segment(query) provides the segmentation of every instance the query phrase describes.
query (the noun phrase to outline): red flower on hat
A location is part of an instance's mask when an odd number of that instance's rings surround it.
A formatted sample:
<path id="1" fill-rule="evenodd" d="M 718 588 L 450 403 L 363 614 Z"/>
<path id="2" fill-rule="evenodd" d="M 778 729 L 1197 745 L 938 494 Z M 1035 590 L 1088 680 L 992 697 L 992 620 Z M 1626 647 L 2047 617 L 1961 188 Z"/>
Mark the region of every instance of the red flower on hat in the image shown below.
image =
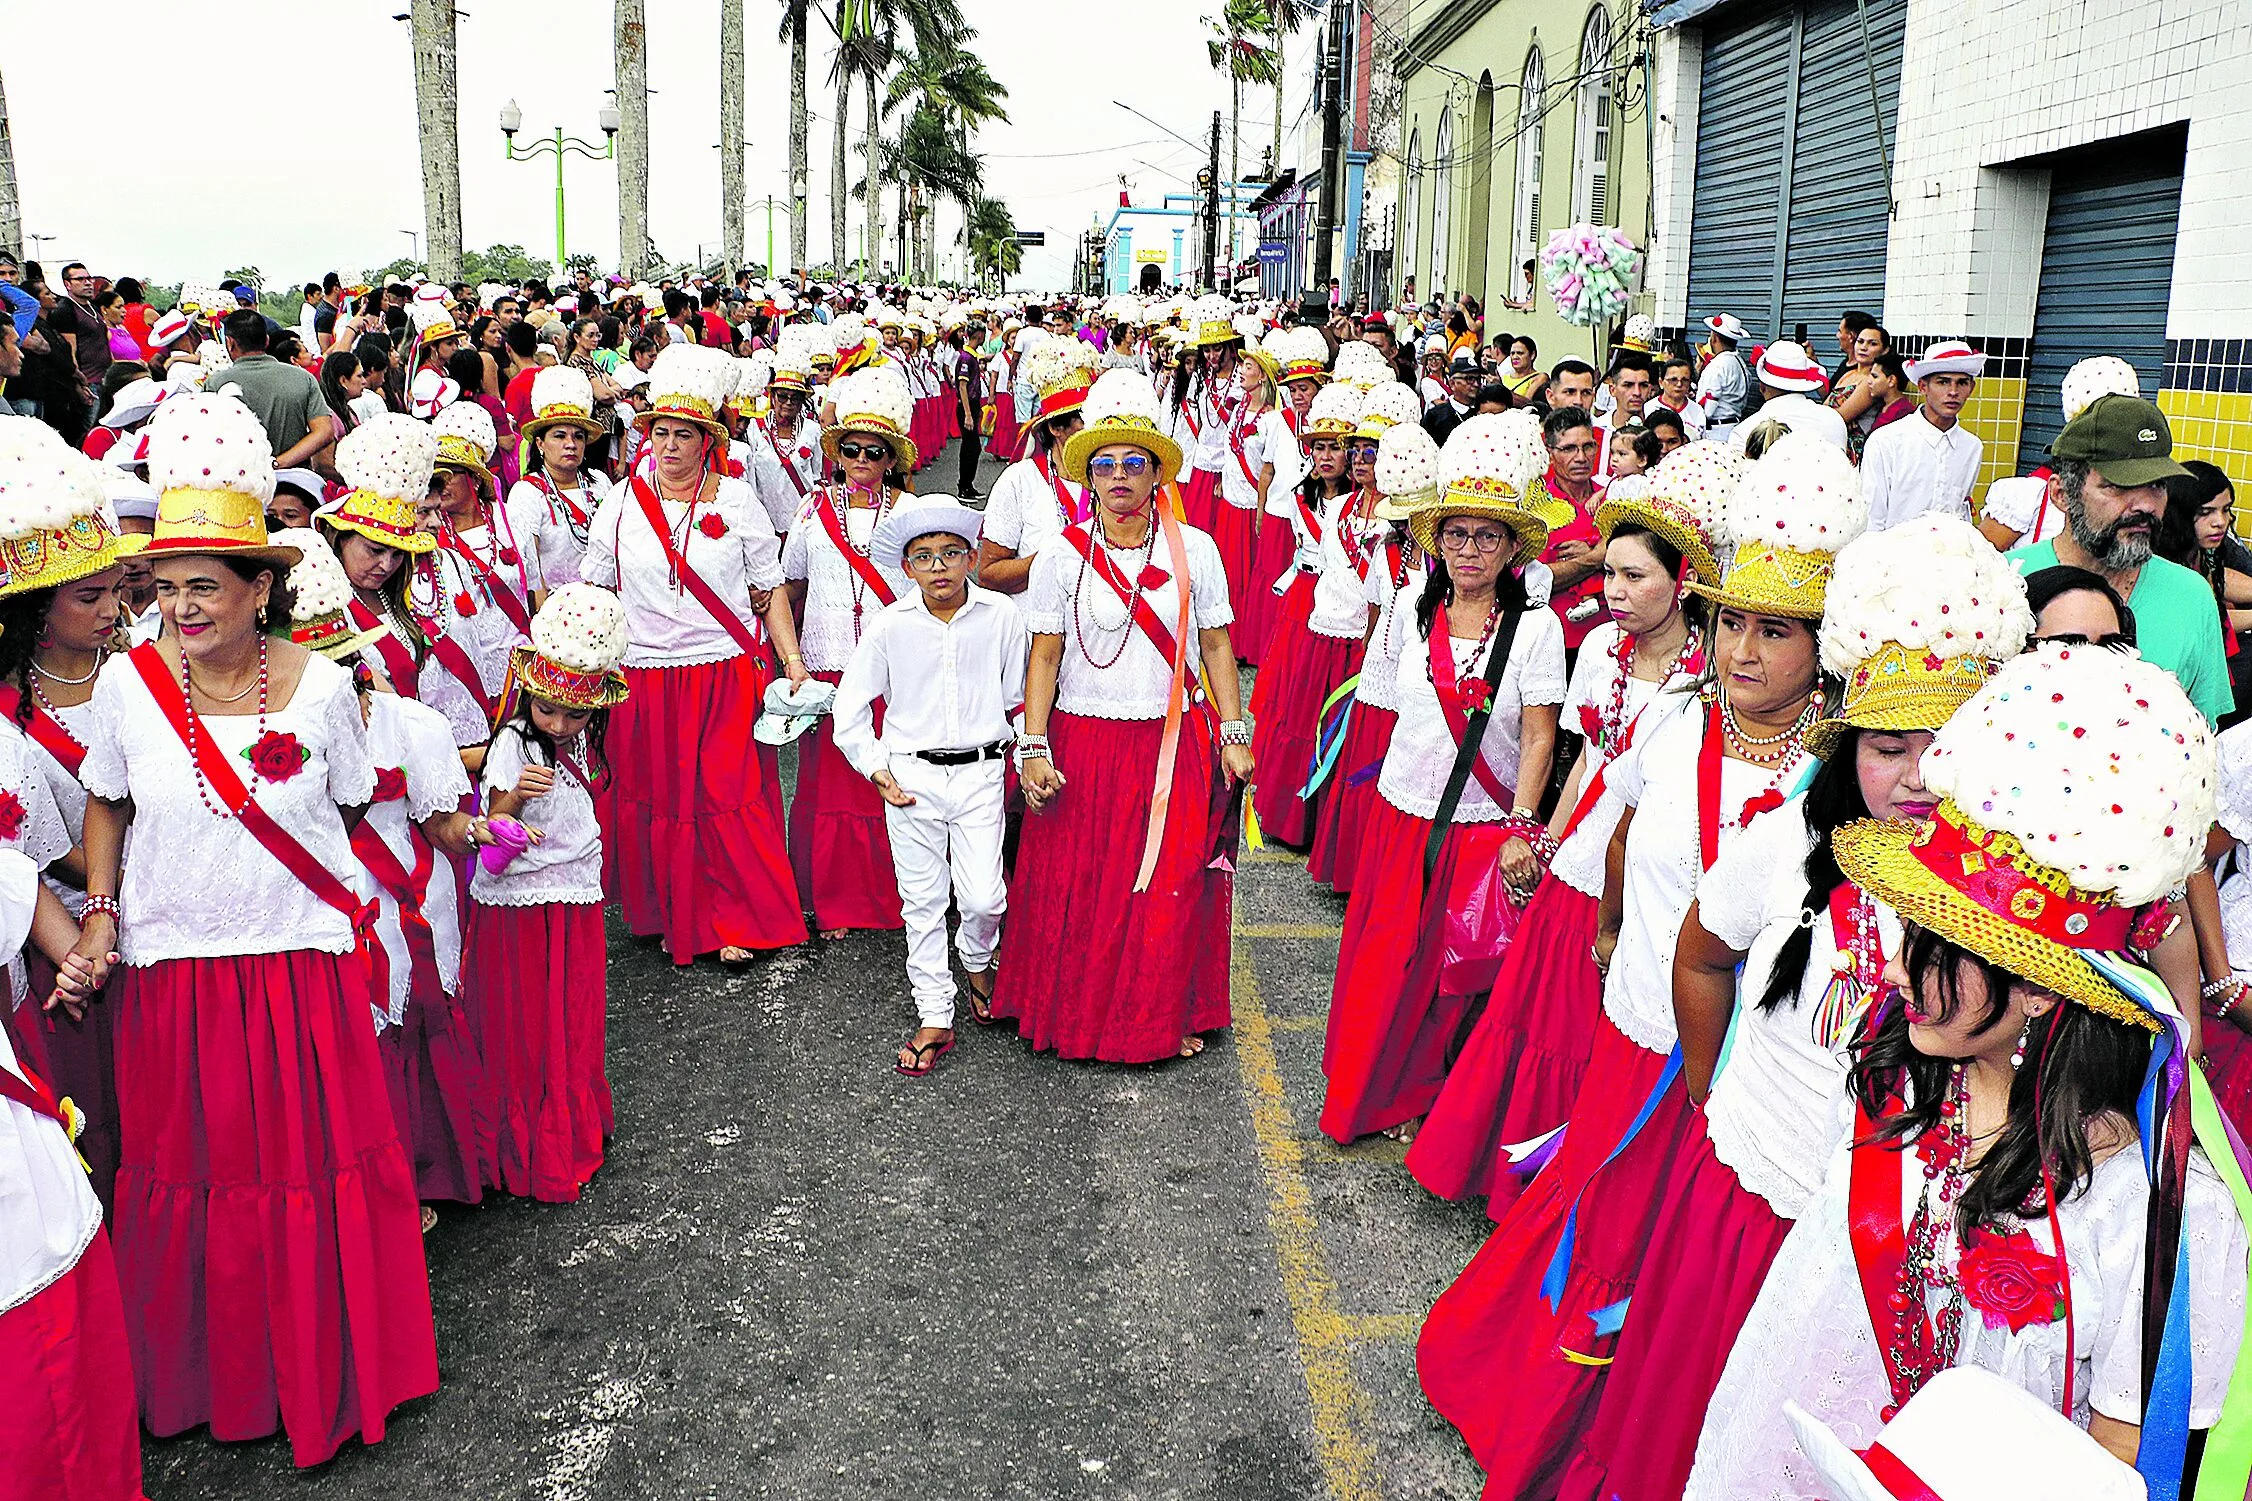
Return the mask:
<path id="1" fill-rule="evenodd" d="M 715 512 L 706 512 L 698 522 L 698 528 L 706 537 L 716 540 L 728 535 L 728 527 L 723 517 Z"/>
<path id="2" fill-rule="evenodd" d="M 26 810 L 18 795 L 10 790 L 0 789 L 0 839 L 11 843 L 19 836 L 26 816 Z"/>
<path id="3" fill-rule="evenodd" d="M 286 782 L 298 774 L 312 753 L 292 734 L 269 730 L 259 739 L 238 753 L 249 762 L 255 774 L 265 780 L 277 783 Z"/>
<path id="4" fill-rule="evenodd" d="M 379 767 L 376 771 L 373 802 L 382 803 L 404 800 L 408 791 L 403 767 Z"/>
<path id="5" fill-rule="evenodd" d="M 465 590 L 457 593 L 453 600 L 453 607 L 458 614 L 465 618 L 473 616 L 478 612 L 478 606 L 470 593 Z"/>
<path id="6" fill-rule="evenodd" d="M 2021 1228 L 2006 1238 L 1986 1231 L 1972 1231 L 1966 1239 L 1959 1263 L 1959 1277 L 1966 1303 L 1978 1309 L 1989 1329 L 2007 1328 L 2014 1334 L 2036 1324 L 2053 1323 L 2064 1317 L 2066 1310 L 2056 1257 L 2041 1250 Z"/>

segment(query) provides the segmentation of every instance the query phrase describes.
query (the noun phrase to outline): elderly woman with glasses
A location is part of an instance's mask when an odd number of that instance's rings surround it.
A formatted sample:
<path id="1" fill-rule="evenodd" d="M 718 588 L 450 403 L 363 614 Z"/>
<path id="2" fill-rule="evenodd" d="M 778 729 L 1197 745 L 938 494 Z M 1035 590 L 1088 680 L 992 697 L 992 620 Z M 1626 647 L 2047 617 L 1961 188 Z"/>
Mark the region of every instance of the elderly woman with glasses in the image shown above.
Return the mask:
<path id="1" fill-rule="evenodd" d="M 1203 1034 L 1227 1026 L 1232 856 L 1240 787 L 1253 773 L 1250 724 L 1243 718 L 1225 574 L 1211 537 L 1181 522 L 1161 485 L 1179 469 L 1180 450 L 1162 427 L 1157 396 L 1138 371 L 1106 371 L 1086 396 L 1083 428 L 1064 445 L 1064 472 L 1090 485 L 1096 512 L 1041 549 L 1023 603 L 1032 643 L 1017 759 L 1028 809 L 990 1016 L 1017 1019 L 1028 1042 L 1067 1057 L 1142 1064 L 1203 1051 Z"/>

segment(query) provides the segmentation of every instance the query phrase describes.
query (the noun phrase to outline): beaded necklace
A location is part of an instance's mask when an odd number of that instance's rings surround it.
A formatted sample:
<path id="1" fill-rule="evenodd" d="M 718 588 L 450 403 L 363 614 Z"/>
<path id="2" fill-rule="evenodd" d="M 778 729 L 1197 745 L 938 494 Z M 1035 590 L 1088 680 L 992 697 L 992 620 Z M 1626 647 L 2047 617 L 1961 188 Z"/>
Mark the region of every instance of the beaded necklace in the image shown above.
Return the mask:
<path id="1" fill-rule="evenodd" d="M 1614 675 L 1607 701 L 1600 714 L 1595 748 L 1608 752 L 1625 726 L 1628 688 L 1634 656 L 1638 643 L 1635 635 L 1621 630 L 1612 649 Z M 1682 664 L 1698 655 L 1699 637 L 1693 626 L 1672 659 L 1655 680 L 1662 685 L 1682 669 Z"/>
<path id="2" fill-rule="evenodd" d="M 1738 759 L 1754 765 L 1766 767 L 1782 765 L 1796 758 L 1805 733 L 1820 716 L 1824 703 L 1818 688 L 1809 698 L 1795 721 L 1783 730 L 1768 736 L 1754 736 L 1741 729 L 1731 697 L 1724 692 L 1719 695 L 1724 732 Z"/>
<path id="3" fill-rule="evenodd" d="M 189 765 L 200 800 L 213 817 L 224 820 L 234 817 L 232 812 L 213 800 L 210 786 L 201 769 L 197 742 L 202 729 L 202 718 L 193 708 L 193 692 L 187 655 L 182 651 L 179 674 L 183 702 L 187 708 L 185 719 L 185 739 Z M 205 696 L 212 701 L 230 703 L 245 697 L 254 685 L 257 693 L 257 732 L 252 744 L 264 738 L 269 705 L 269 638 L 261 633 L 258 640 L 258 668 L 255 683 L 227 699 L 207 692 Z"/>
<path id="4" fill-rule="evenodd" d="M 110 654 L 105 650 L 97 652 L 97 664 L 94 671 L 83 678 L 74 679 L 60 677 L 47 672 L 35 662 L 31 663 L 32 671 L 24 676 L 35 703 L 54 724 L 66 740 L 83 750 L 87 748 L 64 724 L 60 710 L 49 698 L 40 685 L 40 678 L 48 677 L 59 683 L 78 685 L 93 681 Z"/>
<path id="5" fill-rule="evenodd" d="M 1086 593 L 1085 582 L 1092 569 L 1092 547 L 1111 549 L 1103 519 L 1099 515 L 1093 520 L 1090 552 L 1082 560 L 1072 599 L 1074 635 L 1079 653 L 1089 666 L 1099 671 L 1108 670 L 1121 660 L 1132 640 L 1132 607 L 1141 587 L 1142 577 L 1153 559 L 1158 530 L 1153 513 L 1144 541 L 1139 548 L 1140 557 L 1130 569 L 1119 570 L 1128 585 L 1126 597 L 1119 602 L 1126 614 L 1119 627 L 1122 633 L 1117 649 L 1107 661 L 1097 661 L 1087 647 L 1089 632 L 1087 622 L 1081 618 L 1080 607 Z M 1097 615 L 1095 622 L 1096 629 L 1106 629 Z"/>
<path id="6" fill-rule="evenodd" d="M 1966 1069 L 1959 1063 L 1953 1068 L 1937 1127 L 1920 1135 L 1915 1150 L 1924 1176 L 1917 1207 L 1905 1235 L 1905 1254 L 1898 1284 L 1888 1298 L 1893 1327 L 1884 1334 L 1887 1371 L 1896 1409 L 1939 1372 L 1954 1367 L 1959 1350 L 1965 1302 L 1960 1277 L 1944 1256 L 1954 1204 L 1967 1184 L 1970 1147 Z M 1926 1314 L 1926 1294 L 1937 1293 L 1942 1301 L 1936 1322 Z"/>
<path id="7" fill-rule="evenodd" d="M 846 550 L 863 561 L 871 558 L 873 531 L 870 546 L 864 547 L 851 539 L 849 524 L 849 487 L 833 485 L 828 488 L 828 501 L 837 521 L 837 536 Z M 867 586 L 860 570 L 853 567 L 847 558 L 846 569 L 851 594 L 854 640 L 859 641 Z M 890 512 L 893 494 L 888 488 L 880 487 L 878 496 L 873 504 L 875 527 L 880 527 Z"/>

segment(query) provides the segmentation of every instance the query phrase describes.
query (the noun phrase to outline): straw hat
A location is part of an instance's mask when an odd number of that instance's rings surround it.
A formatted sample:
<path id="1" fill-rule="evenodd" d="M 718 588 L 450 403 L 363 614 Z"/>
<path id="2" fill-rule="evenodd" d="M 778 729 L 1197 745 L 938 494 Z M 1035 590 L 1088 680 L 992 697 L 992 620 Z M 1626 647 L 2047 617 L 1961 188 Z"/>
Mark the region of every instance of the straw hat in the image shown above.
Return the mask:
<path id="1" fill-rule="evenodd" d="M 163 404 L 149 422 L 148 478 L 160 496 L 154 531 L 144 550 L 151 555 L 221 554 L 290 568 L 300 559 L 298 547 L 269 543 L 264 511 L 275 489 L 271 449 L 262 424 L 240 400 L 224 393 L 181 393 Z"/>
<path id="2" fill-rule="evenodd" d="M 771 352 L 761 350 L 748 357 L 736 359 L 736 387 L 728 402 L 729 408 L 742 415 L 756 417 L 764 405 L 765 393 L 772 378 L 774 364 Z"/>
<path id="3" fill-rule="evenodd" d="M 64 585 L 104 571 L 145 546 L 145 537 L 118 534 L 105 504 L 114 468 L 85 457 L 42 420 L 9 415 L 0 417 L 0 597 Z"/>
<path id="4" fill-rule="evenodd" d="M 461 337 L 463 332 L 455 323 L 452 307 L 443 299 L 442 288 L 437 298 L 422 295 L 434 289 L 432 284 L 424 286 L 409 305 L 409 314 L 414 324 L 418 341 L 425 346 Z"/>
<path id="5" fill-rule="evenodd" d="M 1419 399 L 1413 389 L 1393 379 L 1370 387 L 1362 403 L 1353 437 L 1378 441 L 1392 427 L 1402 424 L 1418 424 L 1421 409 Z"/>
<path id="6" fill-rule="evenodd" d="M 1663 538 L 1679 552 L 1696 579 L 1709 584 L 1719 582 L 1722 574 L 1717 558 L 1724 508 L 1748 464 L 1740 453 L 1720 442 L 1700 441 L 1670 453 L 1645 477 L 1649 483 L 1638 493 L 1620 489 L 1617 482 L 1603 495 L 1593 514 L 1594 523 L 1607 542 L 1620 525 L 1637 525 Z"/>
<path id="7" fill-rule="evenodd" d="M 1411 534 L 1425 554 L 1437 556 L 1437 531 L 1447 519 L 1459 516 L 1498 520 L 1519 540 L 1512 566 L 1521 566 L 1539 556 L 1558 518 L 1534 501 L 1535 487 L 1548 462 L 1536 428 L 1529 438 L 1523 424 L 1504 422 L 1500 413 L 1468 418 L 1456 427 L 1438 454 L 1438 497 L 1414 510 L 1407 519 Z"/>
<path id="8" fill-rule="evenodd" d="M 1221 345 L 1236 341 L 1240 337 L 1234 322 L 1234 302 L 1224 294 L 1208 294 L 1194 299 L 1187 312 L 1187 323 L 1198 346 Z"/>
<path id="9" fill-rule="evenodd" d="M 1279 382 L 1285 385 L 1302 380 L 1324 382 L 1328 381 L 1329 345 L 1319 328 L 1307 326 L 1274 330 L 1266 335 L 1263 347 Z"/>
<path id="10" fill-rule="evenodd" d="M 1747 467 L 1727 505 L 1726 526 L 1736 543 L 1733 557 L 1721 584 L 1693 583 L 1691 589 L 1723 606 L 1759 615 L 1815 620 L 1821 619 L 1835 554 L 1864 531 L 1868 516 L 1853 463 L 1843 451 L 1813 437 L 1789 433 Z"/>
<path id="11" fill-rule="evenodd" d="M 1103 447 L 1128 443 L 1143 449 L 1157 459 L 1160 483 L 1173 479 L 1180 471 L 1183 456 L 1176 442 L 1163 429 L 1158 398 L 1148 379 L 1135 370 L 1123 368 L 1103 372 L 1089 391 L 1082 408 L 1083 428 L 1068 439 L 1063 451 L 1063 469 L 1069 479 L 1086 484 L 1090 459 Z"/>
<path id="12" fill-rule="evenodd" d="M 2163 900 L 2198 867 L 2215 813 L 2215 755 L 2203 718 L 2168 671 L 2129 654 L 2082 646 L 2046 645 L 2013 658 L 1943 726 L 1922 761 L 1923 782 L 1942 800 L 1933 821 L 1922 826 L 1863 819 L 1834 832 L 1833 847 L 1842 873 L 1911 922 L 2115 1021 L 2157 1031 L 2159 1021 L 2101 975 L 2085 955 L 2128 950 L 2140 907 Z"/>
<path id="13" fill-rule="evenodd" d="M 348 609 L 354 593 L 336 554 L 315 531 L 303 529 L 286 529 L 272 533 L 274 541 L 298 548 L 302 556 L 289 572 L 287 581 L 292 600 L 290 638 L 293 643 L 337 660 L 345 660 L 386 634 L 387 626 L 358 630 L 351 622 Z"/>
<path id="14" fill-rule="evenodd" d="M 536 373 L 531 389 L 532 417 L 522 424 L 521 433 L 527 441 L 535 443 L 542 434 L 553 427 L 566 424 L 581 427 L 591 441 L 596 432 L 593 416 L 594 398 L 590 379 L 582 372 L 566 364 L 542 368 Z"/>
<path id="15" fill-rule="evenodd" d="M 509 689 L 525 691 L 540 699 L 568 709 L 595 710 L 617 705 L 628 696 L 628 683 L 620 667 L 628 645 L 623 605 L 615 594 L 593 585 L 572 582 L 557 589 L 546 599 L 530 625 L 531 644 L 512 648 Z M 501 713 L 506 716 L 510 694 L 504 691 Z"/>
<path id="16" fill-rule="evenodd" d="M 1358 423 L 1365 396 L 1358 387 L 1340 384 L 1325 384 L 1315 394 L 1309 406 L 1304 425 L 1304 435 L 1309 439 L 1325 437 L 1340 438 L 1351 437 Z"/>
<path id="17" fill-rule="evenodd" d="M 645 391 L 650 405 L 633 417 L 636 425 L 646 432 L 657 419 L 669 418 L 691 422 L 724 445 L 731 437 L 721 412 L 736 383 L 733 357 L 720 350 L 692 344 L 673 344 L 660 351 L 650 367 Z"/>
<path id="18" fill-rule="evenodd" d="M 430 424 L 438 440 L 437 468 L 442 471 L 459 470 L 475 475 L 488 486 L 497 486 L 497 480 L 488 466 L 497 445 L 496 430 L 490 414 L 476 402 L 458 401 L 439 412 Z"/>
<path id="19" fill-rule="evenodd" d="M 1998 663 L 2021 652 L 2034 625 L 2023 580 L 1974 526 L 1954 517 L 1929 513 L 1887 531 L 1863 535 L 1838 553 L 1819 635 L 1823 667 L 1846 685 L 1837 716 L 1818 721 L 1805 736 L 1809 753 L 1827 760 L 1848 727 L 1889 731 L 1936 730 L 1982 687 Z"/>
<path id="20" fill-rule="evenodd" d="M 1038 405 L 1026 426 L 1035 427 L 1081 410 L 1096 377 L 1099 357 L 1091 346 L 1075 338 L 1051 340 L 1037 348 L 1023 363 L 1022 376 L 1038 394 Z"/>
<path id="21" fill-rule="evenodd" d="M 918 450 L 909 435 L 913 412 L 913 398 L 897 365 L 887 363 L 865 367 L 840 376 L 830 388 L 830 399 L 836 409 L 836 421 L 821 432 L 821 446 L 832 462 L 841 462 L 837 444 L 847 433 L 883 439 L 894 456 L 894 472 L 904 474 L 913 471 L 919 463 Z"/>
<path id="22" fill-rule="evenodd" d="M 792 325 L 783 329 L 773 352 L 773 366 L 768 388 L 773 391 L 792 391 L 802 395 L 810 394 L 814 337 L 805 325 Z"/>
<path id="23" fill-rule="evenodd" d="M 1415 510 L 1435 500 L 1440 456 L 1439 445 L 1418 422 L 1396 424 L 1380 436 L 1374 478 L 1380 497 L 1374 508 L 1375 517 L 1392 522 L 1405 522 Z"/>
<path id="24" fill-rule="evenodd" d="M 337 443 L 336 466 L 349 490 L 315 512 L 315 524 L 353 531 L 381 545 L 412 555 L 424 555 L 436 549 L 438 537 L 418 525 L 418 508 L 427 496 L 439 450 L 439 438 L 430 426 L 398 413 L 384 413 L 361 424 Z"/>

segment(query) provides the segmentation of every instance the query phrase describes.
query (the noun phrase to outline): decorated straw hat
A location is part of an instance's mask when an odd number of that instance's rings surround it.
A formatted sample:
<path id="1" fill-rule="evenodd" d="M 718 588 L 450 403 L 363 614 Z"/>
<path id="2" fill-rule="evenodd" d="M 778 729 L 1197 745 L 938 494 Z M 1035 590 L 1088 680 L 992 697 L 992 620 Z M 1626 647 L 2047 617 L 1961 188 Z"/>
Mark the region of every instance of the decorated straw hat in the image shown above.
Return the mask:
<path id="1" fill-rule="evenodd" d="M 1842 873 L 1915 924 L 2115 1021 L 2157 1030 L 2158 1020 L 2100 974 L 2088 955 L 2127 951 L 2143 907 L 2164 900 L 2198 867 L 2215 813 L 2215 756 L 2204 720 L 2169 671 L 2132 655 L 2097 647 L 2050 644 L 2011 659 L 1941 727 L 1921 763 L 1925 786 L 1942 800 L 1933 820 L 1921 825 L 1864 819 L 1834 831 L 1833 847 Z"/>
<path id="2" fill-rule="evenodd" d="M 1855 1451 L 1826 1424 L 1789 1400 L 1783 1406 L 1803 1453 L 1819 1473 L 1822 1494 L 1839 1501 L 2139 1501 L 2148 1494 L 2144 1477 L 2070 1420 L 2014 1382 L 1974 1365 L 1940 1371 L 1905 1403 L 1869 1447 Z"/>
<path id="3" fill-rule="evenodd" d="M 489 487 L 498 484 L 489 466 L 497 444 L 496 430 L 490 414 L 477 402 L 458 401 L 439 412 L 430 424 L 438 440 L 437 468 L 442 471 L 457 470 L 474 474 Z"/>
<path id="4" fill-rule="evenodd" d="M 1819 720 L 1805 736 L 1810 753 L 1827 760 L 1848 727 L 1891 731 L 1936 730 L 1986 682 L 1996 664 L 2021 652 L 2034 624 L 2023 580 L 1974 526 L 1954 517 L 1931 512 L 1884 532 L 1865 534 L 1838 553 L 1818 638 L 1824 669 L 1845 684 L 1837 717 Z"/>
<path id="5" fill-rule="evenodd" d="M 803 395 L 810 394 L 815 338 L 806 325 L 792 325 L 783 329 L 773 352 L 774 361 L 768 389 L 775 391 L 791 391 Z"/>
<path id="6" fill-rule="evenodd" d="M 1444 521 L 1457 516 L 1496 520 L 1506 526 L 1519 540 L 1513 566 L 1521 566 L 1539 555 L 1556 520 L 1535 498 L 1535 487 L 1548 462 L 1536 426 L 1529 435 L 1523 424 L 1504 422 L 1502 413 L 1464 419 L 1444 443 L 1438 457 L 1438 496 L 1410 513 L 1407 524 L 1418 546 L 1427 554 L 1437 556 L 1437 534 Z"/>
<path id="7" fill-rule="evenodd" d="M 1359 387 L 1339 384 L 1325 384 L 1315 394 L 1309 406 L 1303 429 L 1307 439 L 1351 437 L 1356 427 L 1365 398 Z"/>
<path id="8" fill-rule="evenodd" d="M 1416 424 L 1421 411 L 1419 399 L 1411 388 L 1395 380 L 1378 383 L 1369 389 L 1361 405 L 1353 436 L 1374 441 L 1381 439 L 1385 432 L 1402 423 Z"/>
<path id="9" fill-rule="evenodd" d="M 1415 510 L 1435 500 L 1440 453 L 1438 444 L 1418 422 L 1395 424 L 1379 438 L 1374 480 L 1381 497 L 1373 508 L 1377 518 L 1396 523 L 1408 520 Z"/>
<path id="10" fill-rule="evenodd" d="M 521 425 L 522 436 L 534 444 L 542 434 L 555 426 L 567 424 L 582 428 L 591 440 L 596 431 L 593 415 L 594 397 L 590 378 L 568 364 L 541 368 L 535 375 L 531 390 L 532 416 Z"/>
<path id="11" fill-rule="evenodd" d="M 339 558 L 315 531 L 288 528 L 273 533 L 274 541 L 298 548 L 302 557 L 291 569 L 287 580 L 292 601 L 290 638 L 293 643 L 338 660 L 345 660 L 386 634 L 387 626 L 364 629 L 353 626 L 348 611 L 354 593 Z"/>
<path id="12" fill-rule="evenodd" d="M 1086 484 L 1090 459 L 1102 448 L 1127 443 L 1143 449 L 1156 458 L 1161 485 L 1179 474 L 1183 458 L 1179 446 L 1163 428 L 1158 397 L 1148 379 L 1133 369 L 1121 368 L 1102 372 L 1089 392 L 1082 407 L 1083 427 L 1068 439 L 1063 450 L 1063 468 L 1068 478 Z"/>
<path id="13" fill-rule="evenodd" d="M 105 504 L 113 468 L 88 458 L 64 442 L 55 429 L 38 419 L 0 414 L 0 597 L 56 587 L 98 574 L 146 545 L 143 536 L 120 536 Z"/>
<path id="14" fill-rule="evenodd" d="M 755 417 L 764 409 L 766 391 L 773 375 L 773 357 L 770 351 L 759 351 L 748 357 L 736 359 L 736 387 L 728 402 L 729 409 L 741 415 Z"/>
<path id="15" fill-rule="evenodd" d="M 730 438 L 721 410 L 737 383 L 733 357 L 717 349 L 685 343 L 670 345 L 660 351 L 650 367 L 645 392 L 650 405 L 635 414 L 634 423 L 645 431 L 660 417 L 689 421 L 724 445 Z"/>
<path id="16" fill-rule="evenodd" d="M 2060 393 L 2064 419 L 2068 423 L 2076 419 L 2100 397 L 2108 395 L 2142 396 L 2139 374 L 2129 362 L 2115 355 L 2100 355 L 2076 362 L 2066 373 L 2061 383 Z"/>
<path id="17" fill-rule="evenodd" d="M 623 607 L 616 594 L 587 583 L 571 583 L 558 588 L 546 599 L 531 623 L 531 644 L 512 649 L 509 680 L 499 713 L 504 717 L 512 710 L 508 701 L 516 690 L 568 709 L 595 710 L 615 706 L 628 696 L 628 683 L 620 667 L 629 643 Z"/>
<path id="18" fill-rule="evenodd" d="M 1340 345 L 1331 370 L 1332 380 L 1359 385 L 1366 390 L 1381 384 L 1396 381 L 1397 373 L 1392 364 L 1375 347 L 1360 341 Z"/>
<path id="19" fill-rule="evenodd" d="M 1619 526 L 1637 525 L 1664 539 L 1678 551 L 1698 581 L 1717 584 L 1722 574 L 1717 558 L 1724 508 L 1748 464 L 1741 454 L 1723 443 L 1701 440 L 1670 453 L 1645 476 L 1648 482 L 1639 493 L 1620 489 L 1615 481 L 1594 510 L 1593 521 L 1607 541 Z"/>
<path id="20" fill-rule="evenodd" d="M 1106 299 L 1102 306 L 1101 315 L 1104 321 L 1121 326 L 1141 326 L 1145 321 L 1145 308 L 1141 299 L 1130 294 L 1117 294 Z"/>
<path id="21" fill-rule="evenodd" d="M 1655 339 L 1655 320 L 1650 314 L 1635 314 L 1626 319 L 1619 344 L 1623 348 L 1646 352 L 1653 350 Z"/>
<path id="22" fill-rule="evenodd" d="M 1721 584 L 1693 583 L 1691 589 L 1723 606 L 1759 615 L 1819 620 L 1836 553 L 1864 532 L 1868 510 L 1860 495 L 1858 474 L 1847 454 L 1820 439 L 1788 433 L 1748 466 L 1729 500 L 1724 523 L 1736 546 Z"/>
<path id="23" fill-rule="evenodd" d="M 835 324 L 812 323 L 805 325 L 810 336 L 809 357 L 814 372 L 826 378 L 838 361 L 840 342 Z"/>
<path id="24" fill-rule="evenodd" d="M 221 555 L 289 567 L 299 560 L 299 548 L 269 542 L 264 510 L 275 489 L 270 442 L 257 418 L 239 399 L 224 393 L 181 393 L 161 405 L 149 423 L 148 479 L 160 496 L 154 530 L 145 550 L 150 555 Z"/>
<path id="25" fill-rule="evenodd" d="M 882 438 L 894 456 L 894 474 L 907 474 L 920 463 L 917 447 L 909 436 L 914 401 L 897 364 L 869 365 L 837 377 L 828 395 L 836 410 L 836 421 L 821 431 L 822 448 L 833 462 L 841 462 L 837 444 L 847 434 Z"/>
<path id="26" fill-rule="evenodd" d="M 460 337 L 463 331 L 456 325 L 452 308 L 442 295 L 431 297 L 422 295 L 432 290 L 433 284 L 424 287 L 410 304 L 409 311 L 419 343 L 425 347 Z"/>
<path id="27" fill-rule="evenodd" d="M 418 525 L 418 509 L 427 495 L 439 451 L 439 438 L 430 426 L 398 413 L 383 413 L 363 423 L 338 442 L 335 463 L 348 491 L 315 512 L 316 524 L 357 533 L 380 545 L 413 555 L 428 554 L 439 545 L 436 535 Z"/>
<path id="28" fill-rule="evenodd" d="M 1050 339 L 1024 360 L 1021 374 L 1038 395 L 1038 405 L 1028 424 L 1034 427 L 1080 411 L 1095 380 L 1099 357 L 1091 346 L 1077 339 Z"/>
<path id="29" fill-rule="evenodd" d="M 1239 335 L 1234 322 L 1235 307 L 1231 298 L 1220 294 L 1208 294 L 1194 299 L 1187 312 L 1188 328 L 1199 346 L 1228 344 L 1238 339 Z"/>

